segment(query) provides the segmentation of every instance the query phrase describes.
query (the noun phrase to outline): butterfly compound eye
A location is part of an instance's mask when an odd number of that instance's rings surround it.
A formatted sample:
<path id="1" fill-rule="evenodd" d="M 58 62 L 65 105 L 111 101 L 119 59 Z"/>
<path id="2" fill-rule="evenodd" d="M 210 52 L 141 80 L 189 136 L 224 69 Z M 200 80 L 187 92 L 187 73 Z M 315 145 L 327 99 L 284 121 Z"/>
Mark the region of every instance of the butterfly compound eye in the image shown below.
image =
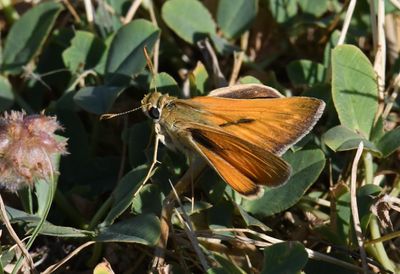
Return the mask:
<path id="1" fill-rule="evenodd" d="M 158 108 L 152 107 L 151 107 L 148 112 L 148 115 L 153 119 L 159 119 L 160 117 L 160 112 Z"/>

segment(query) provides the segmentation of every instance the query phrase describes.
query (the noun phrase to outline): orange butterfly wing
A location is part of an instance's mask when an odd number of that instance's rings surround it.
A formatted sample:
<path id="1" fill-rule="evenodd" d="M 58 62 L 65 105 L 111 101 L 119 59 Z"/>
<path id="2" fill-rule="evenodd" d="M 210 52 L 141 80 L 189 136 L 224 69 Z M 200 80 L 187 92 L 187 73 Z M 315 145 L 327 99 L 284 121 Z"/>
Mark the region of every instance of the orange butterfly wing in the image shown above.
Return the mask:
<path id="1" fill-rule="evenodd" d="M 298 141 L 310 131 L 322 114 L 325 105 L 323 101 L 314 98 L 302 97 L 259 99 L 234 99 L 204 96 L 186 100 L 177 100 L 177 105 L 181 104 L 191 108 L 196 118 L 206 125 L 218 128 L 225 132 L 247 141 L 255 146 L 263 149 L 278 155 L 282 154 L 292 145 Z"/>
<path id="2" fill-rule="evenodd" d="M 224 180 L 235 190 L 241 194 L 249 198 L 257 197 L 261 194 L 263 189 L 259 186 L 266 186 L 275 187 L 286 182 L 290 175 L 291 169 L 289 165 L 282 159 L 270 152 L 261 149 L 248 142 L 226 133 L 203 125 L 195 124 L 187 124 L 186 132 L 190 132 L 192 146 L 204 157 Z"/>

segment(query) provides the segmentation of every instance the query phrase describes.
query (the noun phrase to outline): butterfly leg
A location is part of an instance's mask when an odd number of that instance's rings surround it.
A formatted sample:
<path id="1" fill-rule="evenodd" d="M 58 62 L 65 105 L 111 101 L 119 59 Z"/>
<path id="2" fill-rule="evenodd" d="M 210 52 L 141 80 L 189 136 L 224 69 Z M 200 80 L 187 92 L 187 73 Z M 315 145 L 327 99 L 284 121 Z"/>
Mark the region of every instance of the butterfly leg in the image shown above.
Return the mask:
<path id="1" fill-rule="evenodd" d="M 151 177 L 152 176 L 154 171 L 157 164 L 157 163 L 161 163 L 157 160 L 158 150 L 158 148 L 160 140 L 161 135 L 159 133 L 159 125 L 157 124 L 155 124 L 155 135 L 154 148 L 153 159 L 149 169 L 143 181 L 140 186 L 134 194 L 134 197 L 140 192 L 143 187 Z"/>

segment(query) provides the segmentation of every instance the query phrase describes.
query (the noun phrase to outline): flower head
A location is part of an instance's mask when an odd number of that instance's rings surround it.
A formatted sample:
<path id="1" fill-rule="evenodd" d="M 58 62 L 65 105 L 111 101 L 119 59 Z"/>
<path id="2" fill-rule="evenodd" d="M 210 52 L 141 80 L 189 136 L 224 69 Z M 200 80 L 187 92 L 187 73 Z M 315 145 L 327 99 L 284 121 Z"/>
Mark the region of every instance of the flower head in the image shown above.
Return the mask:
<path id="1" fill-rule="evenodd" d="M 53 172 L 57 172 L 55 169 L 52 156 L 57 153 L 66 154 L 66 141 L 56 140 L 55 131 L 62 129 L 55 117 L 50 117 L 43 114 L 33 115 L 26 115 L 25 112 L 12 111 L 9 113 L 5 113 L 0 119 L 0 184 L 11 191 L 15 191 L 27 185 L 31 186 L 37 179 L 48 179 Z"/>

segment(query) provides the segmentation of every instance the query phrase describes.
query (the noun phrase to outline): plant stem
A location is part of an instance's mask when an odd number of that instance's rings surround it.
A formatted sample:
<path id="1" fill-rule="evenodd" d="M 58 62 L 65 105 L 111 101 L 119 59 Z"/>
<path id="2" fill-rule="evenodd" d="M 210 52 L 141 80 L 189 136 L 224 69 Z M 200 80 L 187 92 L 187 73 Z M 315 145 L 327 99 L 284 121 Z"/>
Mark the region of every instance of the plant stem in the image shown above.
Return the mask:
<path id="1" fill-rule="evenodd" d="M 48 216 L 54 197 L 58 178 L 58 176 L 54 176 L 54 174 L 53 170 L 55 170 L 53 166 L 53 164 L 47 153 L 43 150 L 42 151 L 47 158 L 47 161 L 51 172 L 48 184 L 49 184 L 49 186 L 47 198 L 44 210 L 39 222 L 32 233 L 31 237 L 26 245 L 26 248 L 28 251 L 39 234 L 40 231 Z M 12 274 L 17 274 L 22 264 L 22 261 L 23 257 L 21 256 L 18 260 L 12 272 Z M 56 165 L 58 166 L 59 162 L 57 161 Z"/>
<path id="2" fill-rule="evenodd" d="M 375 244 L 371 245 L 369 249 L 379 262 L 388 270 L 395 272 L 395 265 L 389 258 L 382 242 L 380 242 Z M 365 180 L 366 184 L 373 184 L 373 158 L 370 152 L 366 152 L 363 156 L 364 165 L 365 169 Z M 376 216 L 372 216 L 369 226 L 372 240 L 382 237 L 379 230 L 379 225 Z M 373 250 L 372 252 L 371 247 Z"/>

